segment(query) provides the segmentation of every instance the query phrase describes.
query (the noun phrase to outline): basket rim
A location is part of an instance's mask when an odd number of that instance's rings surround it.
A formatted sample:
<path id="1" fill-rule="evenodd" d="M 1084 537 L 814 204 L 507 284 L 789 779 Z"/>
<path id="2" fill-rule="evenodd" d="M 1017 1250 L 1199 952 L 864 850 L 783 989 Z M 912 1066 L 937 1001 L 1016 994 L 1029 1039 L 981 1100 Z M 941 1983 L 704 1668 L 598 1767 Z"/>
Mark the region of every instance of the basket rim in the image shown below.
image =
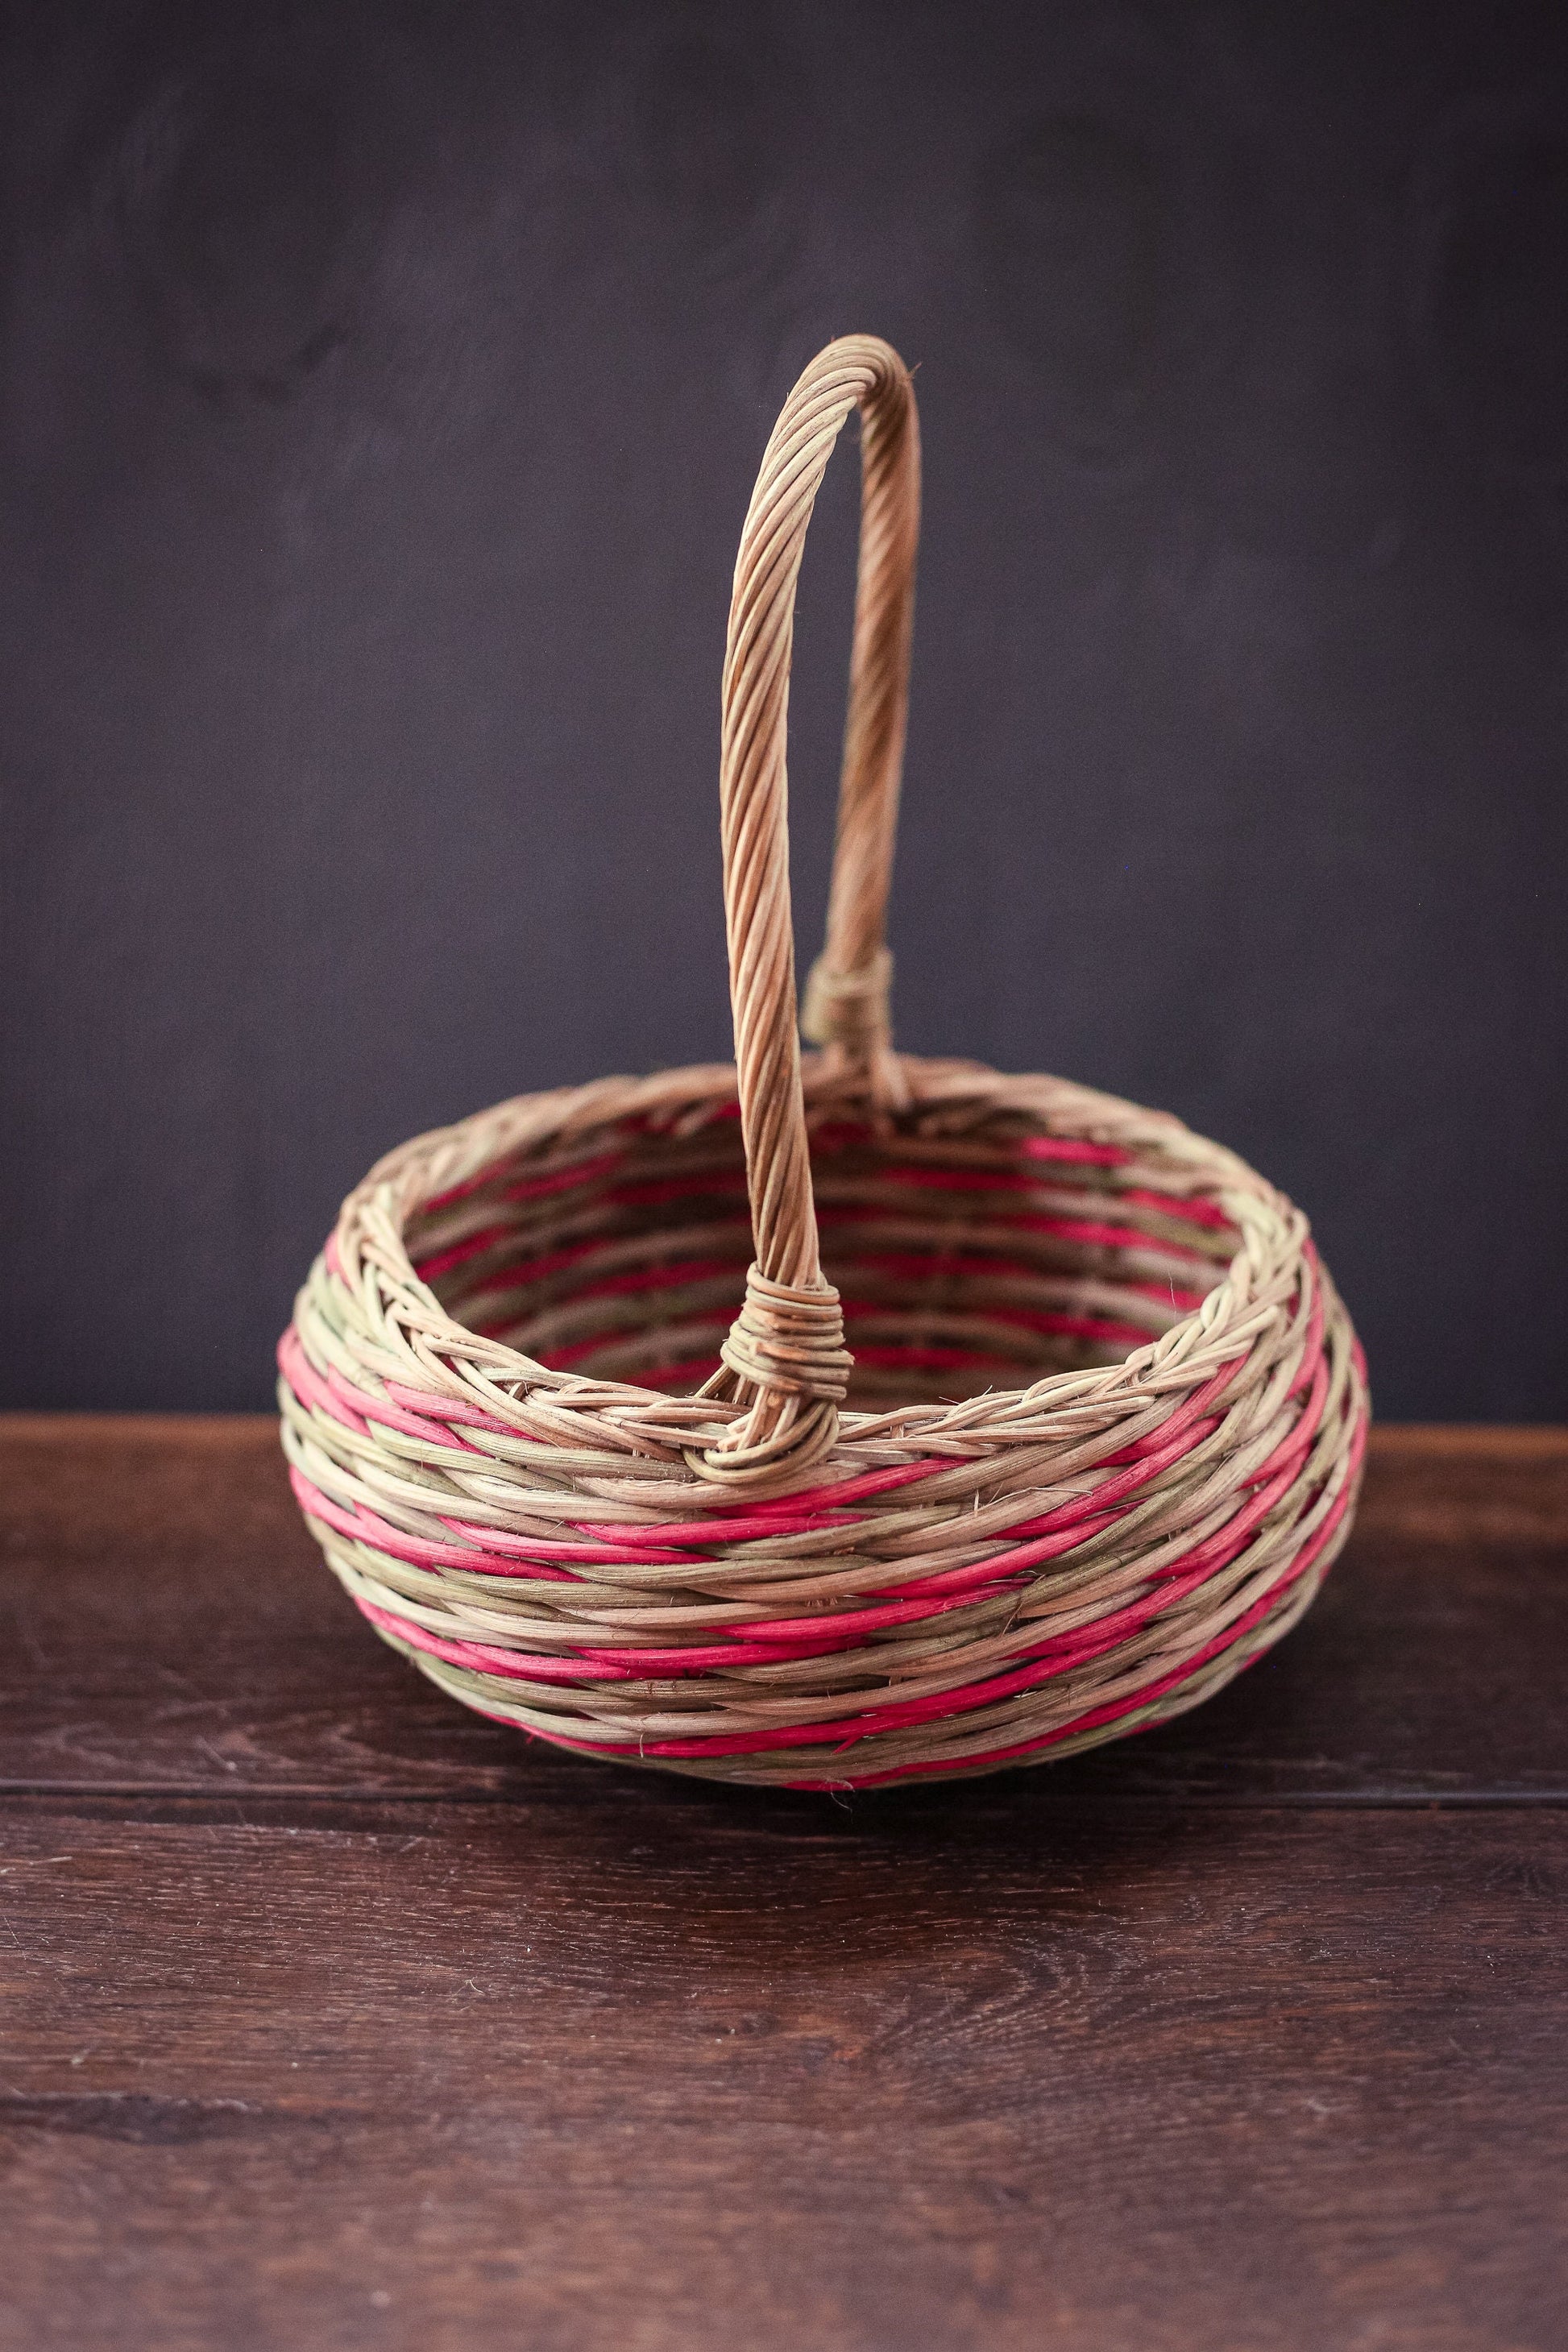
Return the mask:
<path id="1" fill-rule="evenodd" d="M 880 1464 L 922 1452 L 962 1459 L 994 1442 L 1038 1441 L 1054 1414 L 1188 1386 L 1204 1372 L 1192 1360 L 1223 1339 L 1226 1357 L 1246 1354 L 1252 1272 L 1295 1263 L 1311 1248 L 1306 1216 L 1242 1158 L 1163 1113 L 1046 1073 L 1005 1074 L 979 1062 L 897 1055 L 915 1113 L 979 1123 L 1001 1111 L 1021 1116 L 1039 1136 L 1112 1145 L 1159 1157 L 1163 1178 L 1188 1178 L 1184 1190 L 1214 1200 L 1237 1230 L 1238 1244 L 1200 1307 L 1114 1364 L 1046 1373 L 1027 1385 L 952 1401 L 923 1400 L 883 1412 L 844 1410 L 831 1459 L 839 1476 L 856 1456 Z M 458 1322 L 415 1270 L 405 1237 L 412 1217 L 478 1183 L 499 1160 L 536 1145 L 546 1160 L 550 1147 L 629 1118 L 652 1117 L 665 1132 L 685 1135 L 733 1110 L 738 1099 L 734 1065 L 713 1062 L 518 1095 L 406 1140 L 382 1157 L 348 1195 L 311 1281 L 368 1256 L 403 1325 L 417 1330 L 421 1368 L 451 1393 L 506 1420 L 542 1395 L 580 1421 L 640 1428 L 655 1452 L 689 1448 L 722 1420 L 713 1404 L 617 1380 L 558 1370 Z M 866 1099 L 829 1054 L 805 1054 L 801 1062 L 807 1109 L 814 1128 L 837 1112 L 867 1114 Z M 713 1493 L 710 1506 L 723 1508 L 733 1498 Z"/>

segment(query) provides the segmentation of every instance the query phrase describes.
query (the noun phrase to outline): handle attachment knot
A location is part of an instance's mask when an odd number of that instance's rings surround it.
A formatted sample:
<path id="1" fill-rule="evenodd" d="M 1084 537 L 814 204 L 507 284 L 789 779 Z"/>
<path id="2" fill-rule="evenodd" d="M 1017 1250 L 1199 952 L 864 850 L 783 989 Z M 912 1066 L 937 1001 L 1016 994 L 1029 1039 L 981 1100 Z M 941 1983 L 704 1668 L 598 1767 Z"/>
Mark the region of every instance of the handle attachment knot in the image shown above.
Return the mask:
<path id="1" fill-rule="evenodd" d="M 809 970 L 804 993 L 800 1027 L 809 1042 L 823 1046 L 840 1045 L 860 1061 L 890 1048 L 890 999 L 893 957 L 885 945 L 878 950 L 870 964 L 857 971 L 842 972 L 828 969 L 826 952 L 816 959 Z"/>
<path id="2" fill-rule="evenodd" d="M 853 1360 L 844 1342 L 843 1315 L 838 1292 L 828 1283 L 808 1287 L 769 1280 L 754 1263 L 749 1267 L 744 1302 L 721 1349 L 722 1367 L 698 1393 L 701 1396 L 752 1396 L 750 1410 L 735 1421 L 718 1445 L 704 1452 L 687 1450 L 686 1460 L 699 1475 L 714 1483 L 749 1486 L 766 1477 L 805 1471 L 830 1451 L 837 1433 L 837 1408 L 847 1392 Z"/>
<path id="3" fill-rule="evenodd" d="M 844 1323 L 839 1294 L 830 1284 L 809 1289 L 767 1279 L 753 1262 L 748 1271 L 744 1302 L 721 1351 L 723 1361 L 739 1382 L 839 1403 L 847 1393 L 852 1359 L 844 1343 Z"/>

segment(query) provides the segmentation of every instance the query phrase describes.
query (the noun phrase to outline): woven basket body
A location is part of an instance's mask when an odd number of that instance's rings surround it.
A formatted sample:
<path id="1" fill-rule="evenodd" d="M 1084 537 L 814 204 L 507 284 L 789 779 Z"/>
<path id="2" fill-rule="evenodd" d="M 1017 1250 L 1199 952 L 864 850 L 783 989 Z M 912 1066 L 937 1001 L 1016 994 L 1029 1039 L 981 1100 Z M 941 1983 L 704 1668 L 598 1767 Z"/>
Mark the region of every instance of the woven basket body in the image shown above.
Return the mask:
<path id="1" fill-rule="evenodd" d="M 1065 1754 L 1171 1717 L 1217 1689 L 1303 1613 L 1350 1529 L 1368 1412 L 1361 1351 L 1300 1213 L 1239 1160 L 1170 1118 L 1063 1081 L 898 1055 L 889 1042 L 884 916 L 901 760 L 918 508 L 918 438 L 908 374 L 886 344 L 858 337 L 830 346 L 796 385 L 766 453 L 740 553 L 724 679 L 721 798 L 737 1062 L 521 1097 L 391 1153 L 350 1196 L 279 1349 L 284 1441 L 299 1500 L 331 1566 L 377 1630 L 447 1691 L 484 1713 L 583 1753 L 738 1781 L 825 1788 L 982 1771 Z M 806 1024 L 823 1050 L 799 1055 L 788 885 L 784 734 L 795 583 L 813 497 L 842 423 L 862 413 L 863 541 L 829 940 L 806 987 Z"/>

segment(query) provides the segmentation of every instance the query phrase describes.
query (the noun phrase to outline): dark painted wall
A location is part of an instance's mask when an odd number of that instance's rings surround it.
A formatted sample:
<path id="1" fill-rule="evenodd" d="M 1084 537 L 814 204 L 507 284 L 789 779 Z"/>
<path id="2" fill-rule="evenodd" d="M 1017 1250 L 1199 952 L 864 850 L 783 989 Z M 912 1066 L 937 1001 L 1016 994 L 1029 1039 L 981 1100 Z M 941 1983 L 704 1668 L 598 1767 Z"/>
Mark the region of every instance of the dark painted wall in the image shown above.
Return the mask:
<path id="1" fill-rule="evenodd" d="M 741 6 L 34 5 L 10 17 L 4 645 L 4 1394 L 17 1404 L 256 1406 L 268 1398 L 270 1342 L 342 1192 L 388 1144 L 515 1090 L 725 1049 L 715 790 L 716 688 L 733 545 L 768 425 L 800 364 L 835 331 L 879 330 L 919 363 L 929 483 L 907 801 L 893 917 L 903 1042 L 1069 1073 L 1171 1108 L 1247 1153 L 1305 1204 L 1363 1326 L 1385 1413 L 1527 1418 L 1567 1410 L 1563 880 L 1568 640 L 1568 20 L 1552 6 L 830 5 Z M 848 451 L 826 491 L 803 589 L 794 745 L 802 934 L 818 932 L 847 633 L 855 478 Z"/>

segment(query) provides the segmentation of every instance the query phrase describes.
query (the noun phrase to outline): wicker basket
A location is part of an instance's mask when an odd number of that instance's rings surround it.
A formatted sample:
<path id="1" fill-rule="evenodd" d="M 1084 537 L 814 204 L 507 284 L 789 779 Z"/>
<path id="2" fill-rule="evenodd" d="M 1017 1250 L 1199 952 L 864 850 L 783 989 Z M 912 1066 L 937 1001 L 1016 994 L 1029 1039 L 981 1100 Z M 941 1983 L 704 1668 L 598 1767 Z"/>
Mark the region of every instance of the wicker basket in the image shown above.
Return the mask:
<path id="1" fill-rule="evenodd" d="M 1239 1160 L 1166 1117 L 1060 1080 L 894 1053 L 883 929 L 902 751 L 919 500 L 919 433 L 909 373 L 885 342 L 858 336 L 833 343 L 801 376 L 766 449 L 738 558 L 722 690 L 721 820 L 737 1062 L 518 1097 L 392 1152 L 350 1196 L 280 1347 L 283 1437 L 300 1504 L 333 1570 L 384 1637 L 445 1689 L 479 1711 L 582 1753 L 711 1778 L 819 1789 L 976 1772 L 1068 1753 L 1168 1718 L 1219 1688 L 1300 1618 L 1347 1536 L 1368 1413 L 1363 1356 L 1300 1213 Z M 787 861 L 785 727 L 795 584 L 814 497 L 842 424 L 857 405 L 862 415 L 862 528 L 849 710 L 826 949 L 807 981 L 805 1026 L 822 1051 L 799 1055 Z"/>

